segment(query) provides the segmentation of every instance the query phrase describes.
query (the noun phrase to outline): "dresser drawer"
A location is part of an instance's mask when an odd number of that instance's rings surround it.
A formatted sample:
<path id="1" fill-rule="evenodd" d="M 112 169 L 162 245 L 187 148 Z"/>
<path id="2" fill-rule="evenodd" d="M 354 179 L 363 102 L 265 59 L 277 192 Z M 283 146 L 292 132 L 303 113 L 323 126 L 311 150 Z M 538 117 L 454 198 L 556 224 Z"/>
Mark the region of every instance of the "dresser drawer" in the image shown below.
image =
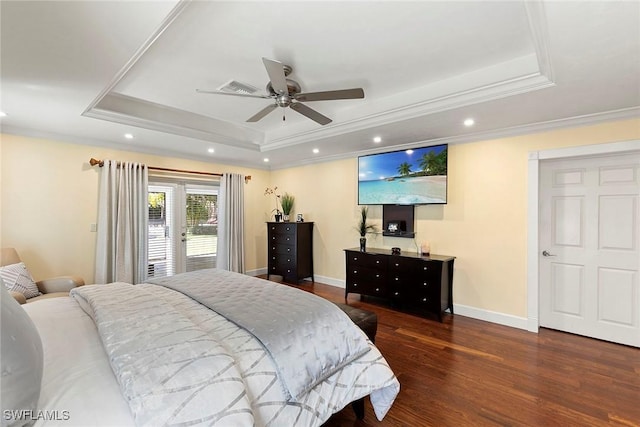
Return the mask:
<path id="1" fill-rule="evenodd" d="M 296 226 L 291 224 L 284 223 L 282 224 L 270 224 L 269 227 L 269 234 L 294 235 L 295 235 L 296 230 Z"/>
<path id="2" fill-rule="evenodd" d="M 275 243 L 289 243 L 293 244 L 296 241 L 295 234 L 272 234 L 270 238 L 270 242 Z"/>
<path id="3" fill-rule="evenodd" d="M 288 254 L 295 254 L 295 245 L 291 245 L 283 244 L 275 243 L 277 244 L 271 244 L 270 247 L 270 255 L 277 254 L 287 255 Z"/>
<path id="4" fill-rule="evenodd" d="M 346 286 L 347 292 L 356 293 L 363 295 L 375 296 L 382 297 L 387 297 L 387 287 L 384 282 L 376 283 L 361 280 L 353 279 L 351 280 L 347 279 Z"/>
<path id="5" fill-rule="evenodd" d="M 369 283 L 375 286 L 386 286 L 386 276 L 385 272 L 371 268 L 359 265 L 349 265 L 347 268 L 347 281 L 354 283 Z"/>
<path id="6" fill-rule="evenodd" d="M 404 258 L 399 256 L 391 256 L 388 261 L 389 271 L 394 272 L 410 272 L 415 274 L 420 271 L 421 264 L 424 263 L 419 259 Z"/>
<path id="7" fill-rule="evenodd" d="M 274 265 L 279 268 L 290 267 L 295 266 L 295 259 L 294 254 L 276 254 L 271 256 L 271 260 Z"/>
<path id="8" fill-rule="evenodd" d="M 376 254 L 371 254 L 359 252 L 347 252 L 347 265 L 356 265 L 374 268 L 385 269 L 387 268 L 387 260 L 385 256 Z"/>

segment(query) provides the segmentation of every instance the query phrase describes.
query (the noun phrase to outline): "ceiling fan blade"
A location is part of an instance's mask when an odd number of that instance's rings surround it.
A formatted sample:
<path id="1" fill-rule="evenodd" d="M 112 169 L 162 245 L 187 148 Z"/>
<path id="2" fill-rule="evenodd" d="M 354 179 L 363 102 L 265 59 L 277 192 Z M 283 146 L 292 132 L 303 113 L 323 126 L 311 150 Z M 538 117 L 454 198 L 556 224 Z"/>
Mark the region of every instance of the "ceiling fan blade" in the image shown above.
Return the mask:
<path id="1" fill-rule="evenodd" d="M 332 120 L 313 109 L 301 103 L 291 103 L 290 108 L 322 125 L 330 124 Z"/>
<path id="2" fill-rule="evenodd" d="M 228 92 L 213 90 L 208 90 L 196 89 L 196 92 L 206 94 L 225 95 L 243 97 L 257 98 L 266 99 L 270 99 L 271 97 L 272 96 L 264 95 L 260 95 L 244 94 Z"/>
<path id="3" fill-rule="evenodd" d="M 307 93 L 300 93 L 295 95 L 295 99 L 299 101 L 321 101 L 328 100 L 351 99 L 355 99 L 364 98 L 364 92 L 362 88 L 354 88 L 350 89 L 327 91 Z"/>
<path id="4" fill-rule="evenodd" d="M 264 64 L 266 69 L 272 86 L 275 91 L 280 94 L 287 94 L 288 90 L 284 68 L 283 64 L 277 61 L 271 60 L 266 58 L 262 58 Z"/>
<path id="5" fill-rule="evenodd" d="M 277 104 L 274 103 L 269 105 L 263 109 L 261 110 L 253 116 L 246 120 L 246 122 L 256 122 L 263 118 L 264 117 L 272 111 L 277 108 Z"/>

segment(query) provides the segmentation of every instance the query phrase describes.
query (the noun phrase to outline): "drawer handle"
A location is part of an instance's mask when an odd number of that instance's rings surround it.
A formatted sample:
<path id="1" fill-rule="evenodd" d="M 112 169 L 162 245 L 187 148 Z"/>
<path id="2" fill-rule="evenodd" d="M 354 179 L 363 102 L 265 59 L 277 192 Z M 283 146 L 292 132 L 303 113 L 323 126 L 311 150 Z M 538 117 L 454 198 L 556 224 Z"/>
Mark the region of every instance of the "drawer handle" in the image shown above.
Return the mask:
<path id="1" fill-rule="evenodd" d="M 428 270 L 428 267 L 424 266 L 426 267 L 423 267 L 424 272 L 425 271 Z"/>
<path id="2" fill-rule="evenodd" d="M 379 288 L 376 288 L 375 291 L 378 292 L 379 292 Z"/>
<path id="3" fill-rule="evenodd" d="M 428 284 L 429 283 L 425 282 L 424 281 L 423 286 L 427 286 Z"/>
<path id="4" fill-rule="evenodd" d="M 395 263 L 395 266 L 397 267 L 400 265 L 397 263 Z"/>
<path id="5" fill-rule="evenodd" d="M 422 301 L 425 302 L 427 301 L 427 298 L 423 298 Z"/>
<path id="6" fill-rule="evenodd" d="M 287 251 L 290 252 L 291 250 L 292 249 L 288 248 Z"/>
<path id="7" fill-rule="evenodd" d="M 275 250 L 277 248 L 273 247 L 272 246 L 272 250 Z"/>
<path id="8" fill-rule="evenodd" d="M 288 227 L 285 229 L 288 231 L 290 231 L 290 228 Z"/>
<path id="9" fill-rule="evenodd" d="M 355 284 L 354 282 L 353 287 L 357 287 L 358 286 L 356 282 Z"/>
<path id="10" fill-rule="evenodd" d="M 399 277 L 395 277 L 395 281 L 399 281 Z"/>
<path id="11" fill-rule="evenodd" d="M 397 296 L 399 295 L 399 292 L 395 292 L 394 295 Z"/>
<path id="12" fill-rule="evenodd" d="M 359 259 L 356 257 L 354 257 L 353 260 L 356 261 Z"/>
<path id="13" fill-rule="evenodd" d="M 379 278 L 380 276 L 380 274 L 376 274 L 376 278 Z"/>
<path id="14" fill-rule="evenodd" d="M 292 260 L 288 259 L 287 258 L 287 262 L 290 262 Z M 426 284 L 425 283 L 425 285 L 426 285 Z"/>
<path id="15" fill-rule="evenodd" d="M 381 262 L 378 260 L 377 259 L 376 264 L 379 264 Z"/>
<path id="16" fill-rule="evenodd" d="M 286 271 L 290 273 L 292 271 L 289 269 Z"/>
<path id="17" fill-rule="evenodd" d="M 358 270 L 354 270 L 353 273 L 356 274 L 358 273 Z"/>

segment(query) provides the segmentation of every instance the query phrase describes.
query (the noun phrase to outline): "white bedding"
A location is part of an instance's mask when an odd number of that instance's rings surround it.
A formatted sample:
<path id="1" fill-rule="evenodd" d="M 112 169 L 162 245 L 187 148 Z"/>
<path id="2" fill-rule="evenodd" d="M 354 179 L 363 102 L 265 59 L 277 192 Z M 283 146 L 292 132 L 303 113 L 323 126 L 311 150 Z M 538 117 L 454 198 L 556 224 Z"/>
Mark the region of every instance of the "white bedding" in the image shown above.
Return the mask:
<path id="1" fill-rule="evenodd" d="M 123 426 L 134 425 L 134 420 L 113 373 L 92 319 L 70 298 L 58 298 L 27 304 L 25 308 L 34 321 L 42 338 L 45 355 L 45 367 L 39 409 L 47 412 L 54 420 L 40 419 L 36 425 L 73 425 Z M 247 394 L 256 426 L 318 426 L 351 401 L 374 392 L 376 414 L 380 420 L 386 413 L 398 393 L 399 385 L 384 359 L 373 345 L 368 353 L 319 384 L 297 402 L 288 402 L 275 375 L 276 370 L 270 358 L 257 352 L 260 347 L 249 333 L 216 314 L 187 297 L 167 289 L 162 289 L 169 299 L 176 299 L 194 321 L 204 325 L 212 334 L 227 337 L 220 342 L 227 347 L 235 347 L 236 366 L 248 387 Z"/>
<path id="2" fill-rule="evenodd" d="M 92 319 L 69 297 L 60 297 L 33 302 L 22 306 L 33 320 L 41 337 L 44 353 L 44 371 L 38 410 L 48 411 L 50 420 L 42 419 L 37 422 L 37 426 L 74 426 L 85 427 L 89 425 L 98 427 L 115 426 L 129 427 L 135 425 L 127 403 L 122 396 Z"/>

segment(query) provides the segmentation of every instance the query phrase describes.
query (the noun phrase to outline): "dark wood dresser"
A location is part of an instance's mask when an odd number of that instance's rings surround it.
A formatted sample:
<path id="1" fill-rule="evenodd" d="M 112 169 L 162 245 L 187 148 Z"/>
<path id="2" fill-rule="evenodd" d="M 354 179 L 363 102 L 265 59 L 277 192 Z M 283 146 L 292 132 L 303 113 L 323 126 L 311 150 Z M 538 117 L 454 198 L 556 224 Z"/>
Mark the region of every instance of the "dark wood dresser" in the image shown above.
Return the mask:
<path id="1" fill-rule="evenodd" d="M 279 275 L 283 277 L 284 281 L 291 283 L 296 283 L 302 279 L 310 277 L 313 282 L 313 222 L 267 222 L 268 234 L 268 271 L 267 276 L 274 275 Z"/>
<path id="2" fill-rule="evenodd" d="M 345 300 L 349 293 L 358 293 L 362 295 L 373 296 L 386 299 L 400 307 L 417 308 L 421 311 L 436 314 L 441 322 L 443 312 L 448 309 L 453 315 L 453 298 L 452 294 L 454 257 L 437 255 L 423 256 L 410 252 L 399 255 L 393 255 L 390 250 L 369 248 L 364 252 L 360 252 L 359 248 L 345 249 L 346 259 L 346 277 Z"/>

